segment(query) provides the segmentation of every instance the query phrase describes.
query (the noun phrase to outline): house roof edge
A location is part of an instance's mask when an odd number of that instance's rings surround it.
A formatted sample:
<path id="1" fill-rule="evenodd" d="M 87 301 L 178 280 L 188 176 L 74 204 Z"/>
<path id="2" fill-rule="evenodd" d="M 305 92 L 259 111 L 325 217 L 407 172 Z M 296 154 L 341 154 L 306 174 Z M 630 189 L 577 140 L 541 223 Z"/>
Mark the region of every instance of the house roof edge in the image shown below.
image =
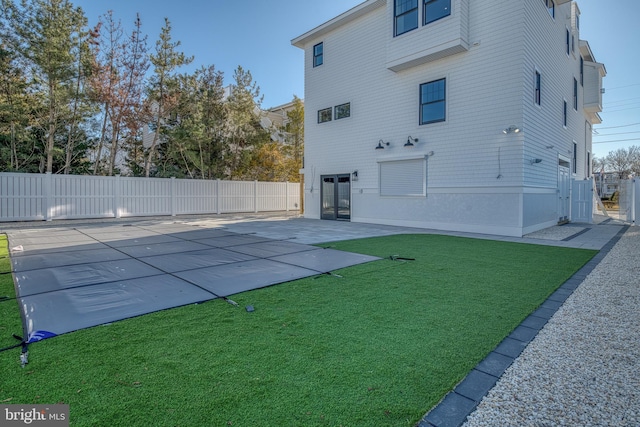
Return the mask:
<path id="1" fill-rule="evenodd" d="M 336 28 L 352 21 L 382 6 L 386 5 L 386 0 L 368 0 L 360 4 L 330 20 L 292 40 L 291 39 L 291 44 L 299 48 L 303 49 L 307 42 L 311 39 L 320 37 Z"/>

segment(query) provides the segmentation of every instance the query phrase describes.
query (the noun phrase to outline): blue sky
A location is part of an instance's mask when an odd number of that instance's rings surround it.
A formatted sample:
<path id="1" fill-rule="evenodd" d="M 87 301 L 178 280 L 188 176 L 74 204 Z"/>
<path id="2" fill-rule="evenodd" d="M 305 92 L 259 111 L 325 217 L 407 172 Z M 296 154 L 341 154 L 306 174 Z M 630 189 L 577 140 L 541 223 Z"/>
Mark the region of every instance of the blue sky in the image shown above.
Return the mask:
<path id="1" fill-rule="evenodd" d="M 182 43 L 181 49 L 185 54 L 196 56 L 193 64 L 183 71 L 191 71 L 203 65 L 214 65 L 225 74 L 225 84 L 231 83 L 234 71 L 238 65 L 251 72 L 264 97 L 263 107 L 268 108 L 288 102 L 295 95 L 304 98 L 303 51 L 290 45 L 292 39 L 361 3 L 361 0 L 182 0 L 70 0 L 82 8 L 93 26 L 100 15 L 111 9 L 126 28 L 130 28 L 137 11 L 141 16 L 144 33 L 149 36 L 149 48 L 153 50 L 166 16 L 171 21 L 173 39 Z M 603 158 L 609 151 L 632 145 L 640 145 L 640 80 L 638 76 L 640 31 L 637 20 L 640 15 L 640 0 L 578 0 L 581 13 L 581 38 L 589 41 L 597 61 L 605 64 L 608 74 L 604 81 L 605 93 L 603 97 L 604 110 L 601 114 L 604 123 L 595 127 L 599 135 L 594 135 L 593 155 Z"/>

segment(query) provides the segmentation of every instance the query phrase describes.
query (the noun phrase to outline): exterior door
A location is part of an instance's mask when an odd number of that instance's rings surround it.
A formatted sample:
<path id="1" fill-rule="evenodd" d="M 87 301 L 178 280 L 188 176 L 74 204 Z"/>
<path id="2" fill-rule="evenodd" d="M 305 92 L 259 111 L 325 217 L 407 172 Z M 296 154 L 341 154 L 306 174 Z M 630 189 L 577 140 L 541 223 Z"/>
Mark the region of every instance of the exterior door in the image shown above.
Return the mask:
<path id="1" fill-rule="evenodd" d="M 570 176 L 569 160 L 559 159 L 558 170 L 558 222 L 561 223 L 568 222 L 570 213 L 570 184 L 571 186 Z"/>
<path id="2" fill-rule="evenodd" d="M 322 208 L 321 206 L 321 218 L 331 220 L 350 220 L 350 174 L 341 174 L 339 175 L 323 175 L 321 178 L 322 183 L 321 190 Z"/>

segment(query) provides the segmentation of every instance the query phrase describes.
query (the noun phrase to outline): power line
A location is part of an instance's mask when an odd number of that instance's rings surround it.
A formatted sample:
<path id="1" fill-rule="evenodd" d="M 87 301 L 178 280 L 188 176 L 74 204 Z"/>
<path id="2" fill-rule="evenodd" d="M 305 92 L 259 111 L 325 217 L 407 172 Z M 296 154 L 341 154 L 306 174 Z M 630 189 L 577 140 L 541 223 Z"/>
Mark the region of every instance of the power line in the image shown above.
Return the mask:
<path id="1" fill-rule="evenodd" d="M 594 135 L 594 137 L 601 137 L 606 136 L 621 135 L 632 134 L 636 134 L 640 133 L 640 131 L 635 131 L 633 132 L 619 132 L 615 133 L 599 134 Z"/>
<path id="2" fill-rule="evenodd" d="M 625 127 L 629 127 L 633 126 L 640 125 L 640 122 L 636 123 L 634 123 L 630 124 L 617 126 L 605 127 L 599 127 L 598 130 L 607 129 L 612 129 Z"/>
<path id="3" fill-rule="evenodd" d="M 610 143 L 619 142 L 636 141 L 640 142 L 640 138 L 633 138 L 631 139 L 622 139 L 618 140 L 602 141 L 594 141 L 591 143 L 595 144 L 599 144 Z"/>

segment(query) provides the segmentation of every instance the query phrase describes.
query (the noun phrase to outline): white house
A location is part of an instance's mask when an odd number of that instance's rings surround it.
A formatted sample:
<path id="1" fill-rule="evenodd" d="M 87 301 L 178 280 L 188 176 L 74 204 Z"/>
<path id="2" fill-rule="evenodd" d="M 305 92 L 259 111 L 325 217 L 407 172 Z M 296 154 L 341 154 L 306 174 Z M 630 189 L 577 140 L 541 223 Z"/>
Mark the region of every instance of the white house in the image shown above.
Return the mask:
<path id="1" fill-rule="evenodd" d="M 580 12 L 576 2 L 564 0 L 369 0 L 291 41 L 293 45 L 305 50 L 305 213 L 306 217 L 518 236 L 571 219 L 571 182 L 590 178 L 592 124 L 600 123 L 603 65 L 597 63 L 587 42 L 580 39 Z"/>

